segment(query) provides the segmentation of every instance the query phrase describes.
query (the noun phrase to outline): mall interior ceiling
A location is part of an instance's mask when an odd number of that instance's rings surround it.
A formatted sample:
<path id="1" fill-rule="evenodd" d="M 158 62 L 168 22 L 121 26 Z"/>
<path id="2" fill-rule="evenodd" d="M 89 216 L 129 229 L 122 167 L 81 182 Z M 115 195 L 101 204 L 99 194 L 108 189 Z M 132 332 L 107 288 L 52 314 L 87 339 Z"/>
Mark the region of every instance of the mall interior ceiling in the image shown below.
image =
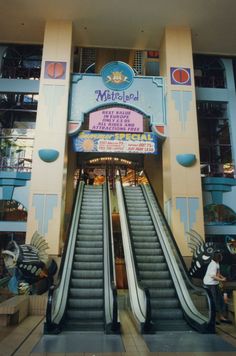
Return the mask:
<path id="1" fill-rule="evenodd" d="M 235 22 L 236 4 L 235 0 L 224 1 L 220 0 L 150 0 L 146 1 L 128 0 L 124 1 L 114 0 L 102 0 L 98 1 L 90 0 L 70 0 L 66 2 L 62 0 L 43 0 L 39 1 L 23 0 L 11 0 L 11 2 L 0 1 L 0 43 L 18 43 L 39 44 L 43 43 L 45 25 L 48 20 L 67 20 L 73 22 L 73 42 L 75 46 L 85 47 L 116 48 L 143 50 L 159 50 L 165 26 L 189 26 L 192 32 L 193 53 L 236 55 L 236 29 Z"/>

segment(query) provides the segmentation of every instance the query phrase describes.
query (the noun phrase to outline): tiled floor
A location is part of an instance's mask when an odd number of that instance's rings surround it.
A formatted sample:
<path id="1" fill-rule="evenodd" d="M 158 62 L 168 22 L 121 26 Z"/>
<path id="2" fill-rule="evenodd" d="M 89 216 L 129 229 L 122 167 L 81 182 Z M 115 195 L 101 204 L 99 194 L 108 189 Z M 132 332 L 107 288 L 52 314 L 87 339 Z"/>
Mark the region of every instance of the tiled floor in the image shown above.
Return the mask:
<path id="1" fill-rule="evenodd" d="M 43 318 L 38 316 L 32 316 L 26 319 L 17 327 L 4 328 L 0 328 L 0 356 L 61 356 L 139 356 L 170 356 L 168 355 L 189 356 L 235 356 L 235 352 L 174 352 L 149 352 L 148 348 L 141 335 L 137 331 L 128 313 L 122 310 L 120 316 L 122 327 L 122 336 L 123 342 L 126 352 L 110 353 L 89 353 L 85 352 L 79 353 L 57 353 L 53 352 L 47 353 L 30 353 L 42 336 L 43 324 Z M 223 339 L 236 347 L 236 327 L 232 325 L 223 325 L 217 328 L 217 332 Z"/>

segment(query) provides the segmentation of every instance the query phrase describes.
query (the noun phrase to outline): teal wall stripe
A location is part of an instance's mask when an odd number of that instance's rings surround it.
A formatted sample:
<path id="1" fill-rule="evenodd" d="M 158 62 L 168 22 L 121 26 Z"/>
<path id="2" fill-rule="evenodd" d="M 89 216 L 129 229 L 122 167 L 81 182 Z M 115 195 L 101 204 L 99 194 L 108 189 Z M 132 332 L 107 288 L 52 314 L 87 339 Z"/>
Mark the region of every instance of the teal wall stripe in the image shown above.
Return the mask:
<path id="1" fill-rule="evenodd" d="M 190 110 L 190 107 L 192 99 L 192 92 L 188 91 L 172 91 L 172 99 L 174 100 L 176 109 L 179 113 L 179 119 L 181 123 L 182 128 L 184 131 L 187 121 L 187 115 Z"/>
<path id="2" fill-rule="evenodd" d="M 35 194 L 33 197 L 33 207 L 35 207 L 36 213 L 35 212 L 35 217 L 38 223 L 38 232 L 43 235 L 45 235 L 48 231 L 48 226 L 49 220 L 51 220 L 53 216 L 53 209 L 57 206 L 58 202 L 58 196 L 55 194 Z"/>

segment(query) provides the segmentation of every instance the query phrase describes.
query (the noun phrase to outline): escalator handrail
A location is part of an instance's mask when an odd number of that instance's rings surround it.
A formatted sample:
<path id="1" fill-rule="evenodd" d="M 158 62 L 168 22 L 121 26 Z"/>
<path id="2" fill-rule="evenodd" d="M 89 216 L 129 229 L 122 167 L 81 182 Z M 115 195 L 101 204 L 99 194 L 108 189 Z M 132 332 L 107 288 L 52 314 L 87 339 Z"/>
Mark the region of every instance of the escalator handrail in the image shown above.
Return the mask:
<path id="1" fill-rule="evenodd" d="M 215 306 L 213 302 L 213 298 L 210 290 L 204 287 L 205 286 L 201 287 L 197 286 L 192 282 L 184 260 L 180 252 L 179 248 L 171 230 L 168 222 L 163 212 L 155 192 L 150 182 L 150 180 L 147 174 L 148 173 L 144 171 L 144 173 L 147 179 L 152 192 L 154 197 L 155 197 L 155 201 L 158 207 L 160 213 L 164 222 L 165 226 L 167 229 L 172 242 L 177 253 L 178 257 L 181 262 L 181 266 L 183 269 L 184 276 L 188 283 L 191 288 L 192 288 L 199 292 L 205 290 L 207 294 L 207 296 L 210 312 L 211 317 L 210 318 L 210 324 L 215 324 L 215 317 L 216 313 Z"/>
<path id="2" fill-rule="evenodd" d="M 64 267 L 64 263 L 67 249 L 69 238 L 68 239 L 69 235 L 70 232 L 73 219 L 73 214 L 76 202 L 76 199 L 78 192 L 80 180 L 80 177 L 79 177 L 77 182 L 73 202 L 71 211 L 72 213 L 70 216 L 70 220 L 68 226 L 66 230 L 66 238 L 63 250 L 61 259 L 60 266 L 57 279 L 57 284 L 59 284 L 62 273 Z"/>
<path id="3" fill-rule="evenodd" d="M 111 329 L 113 332 L 118 331 L 120 325 L 118 321 L 118 311 L 117 290 L 116 285 L 114 268 L 115 268 L 114 256 L 113 245 L 112 243 L 113 239 L 112 228 L 111 217 L 110 194 L 108 174 L 107 170 L 106 172 L 106 176 L 105 191 L 104 190 L 105 196 L 105 202 L 104 206 L 106 210 L 106 212 L 104 215 L 104 225 L 105 225 L 107 229 L 107 233 L 105 236 L 107 237 L 108 249 L 109 272 L 110 282 L 110 287 L 112 291 L 112 299 L 113 306 L 112 304 Z M 105 243 L 104 244 L 105 249 L 107 247 Z"/>
<path id="4" fill-rule="evenodd" d="M 151 318 L 151 310 L 150 293 L 149 289 L 145 286 L 143 284 L 140 275 L 138 267 L 137 259 L 135 253 L 133 253 L 133 259 L 135 268 L 135 272 L 137 280 L 138 287 L 142 290 L 144 291 L 146 299 L 146 312 L 145 319 L 143 327 L 143 331 L 146 332 L 150 331 L 152 329 Z M 122 182 L 121 170 L 118 170 L 119 174 L 119 180 L 121 184 L 121 189 L 126 212 L 128 212 L 128 209 L 125 197 L 124 188 Z M 135 251 L 131 231 L 131 227 L 129 219 L 127 219 L 128 228 L 129 232 L 131 247 L 132 247 L 132 251 Z"/>
<path id="5" fill-rule="evenodd" d="M 55 296 L 55 292 L 59 294 L 62 289 L 61 296 L 61 300 L 68 292 L 68 288 L 64 288 L 65 282 L 69 280 L 70 275 L 71 271 L 71 266 L 69 270 L 67 264 L 70 260 L 70 256 L 72 256 L 71 250 L 73 249 L 73 241 L 75 241 L 77 228 L 79 223 L 79 219 L 77 219 L 78 213 L 80 211 L 82 199 L 82 193 L 84 186 L 84 182 L 79 181 L 77 185 L 76 192 L 74 200 L 69 232 L 63 253 L 63 259 L 60 270 L 62 271 L 57 281 L 57 283 L 51 286 L 48 292 L 48 300 L 46 310 L 46 318 L 45 331 L 50 332 L 59 327 L 59 322 L 54 324 L 54 319 L 52 315 L 54 311 L 53 308 L 53 303 L 56 303 L 55 299 L 57 299 L 58 295 Z M 61 304 L 60 302 L 60 306 L 58 308 L 57 314 L 60 312 Z"/>
<path id="6" fill-rule="evenodd" d="M 155 203 L 156 203 L 159 209 L 159 212 L 164 221 L 165 227 L 168 230 L 169 236 L 171 239 L 171 243 L 173 243 L 176 251 L 181 263 L 181 267 L 183 267 L 184 280 L 191 288 L 197 292 L 200 292 L 206 295 L 208 303 L 209 311 L 209 315 L 208 322 L 205 322 L 206 328 L 210 329 L 209 330 L 209 331 L 213 331 L 215 323 L 215 312 L 214 305 L 212 302 L 212 296 L 210 292 L 205 288 L 200 287 L 193 284 L 189 277 L 188 273 L 187 273 L 185 264 L 181 254 L 180 253 L 178 246 L 171 231 L 167 221 L 163 213 L 157 198 L 149 180 L 149 188 L 150 186 L 152 192 L 155 199 Z M 176 259 L 173 253 L 172 254 L 175 260 Z M 191 312 L 193 313 L 193 308 L 191 308 Z M 142 186 L 143 191 L 145 186 Z M 180 267 L 177 262 L 177 265 L 180 269 Z M 176 268 L 173 270 L 176 271 Z M 162 224 L 163 226 L 163 222 L 161 222 Z"/>

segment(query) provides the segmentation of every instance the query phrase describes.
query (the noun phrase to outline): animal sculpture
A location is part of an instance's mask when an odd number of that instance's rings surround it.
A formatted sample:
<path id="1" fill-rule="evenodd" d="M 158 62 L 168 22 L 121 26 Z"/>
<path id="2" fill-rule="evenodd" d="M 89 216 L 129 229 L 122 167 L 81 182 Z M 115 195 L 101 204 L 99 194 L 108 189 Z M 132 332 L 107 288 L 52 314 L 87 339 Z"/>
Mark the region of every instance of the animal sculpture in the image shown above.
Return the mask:
<path id="1" fill-rule="evenodd" d="M 188 245 L 193 254 L 193 257 L 190 269 L 189 268 L 189 273 L 191 277 L 200 278 L 202 278 L 209 263 L 213 254 L 214 250 L 214 243 L 212 242 L 205 242 L 202 238 L 196 231 L 192 230 L 191 230 L 187 233 L 189 237 L 188 244 Z"/>
<path id="2" fill-rule="evenodd" d="M 53 276 L 56 272 L 57 268 L 56 262 L 52 259 L 50 259 L 46 251 L 49 247 L 43 236 L 42 236 L 37 232 L 35 232 L 32 237 L 30 244 L 18 245 L 14 240 L 9 243 L 6 250 L 2 251 L 5 265 L 11 277 L 8 287 L 13 294 L 41 294 L 49 288 L 53 281 Z"/>
<path id="3" fill-rule="evenodd" d="M 226 235 L 224 239 L 223 243 L 209 242 L 205 242 L 201 236 L 194 230 L 190 230 L 187 234 L 189 238 L 188 241 L 188 245 L 193 254 L 192 262 L 189 271 L 190 276 L 196 278 L 203 278 L 208 265 L 211 260 L 214 251 L 219 250 L 223 255 L 223 264 L 225 260 L 230 264 L 233 264 L 236 256 L 236 241 L 234 237 Z M 234 273 L 232 270 L 230 274 Z M 230 268 L 233 266 L 227 266 Z"/>

